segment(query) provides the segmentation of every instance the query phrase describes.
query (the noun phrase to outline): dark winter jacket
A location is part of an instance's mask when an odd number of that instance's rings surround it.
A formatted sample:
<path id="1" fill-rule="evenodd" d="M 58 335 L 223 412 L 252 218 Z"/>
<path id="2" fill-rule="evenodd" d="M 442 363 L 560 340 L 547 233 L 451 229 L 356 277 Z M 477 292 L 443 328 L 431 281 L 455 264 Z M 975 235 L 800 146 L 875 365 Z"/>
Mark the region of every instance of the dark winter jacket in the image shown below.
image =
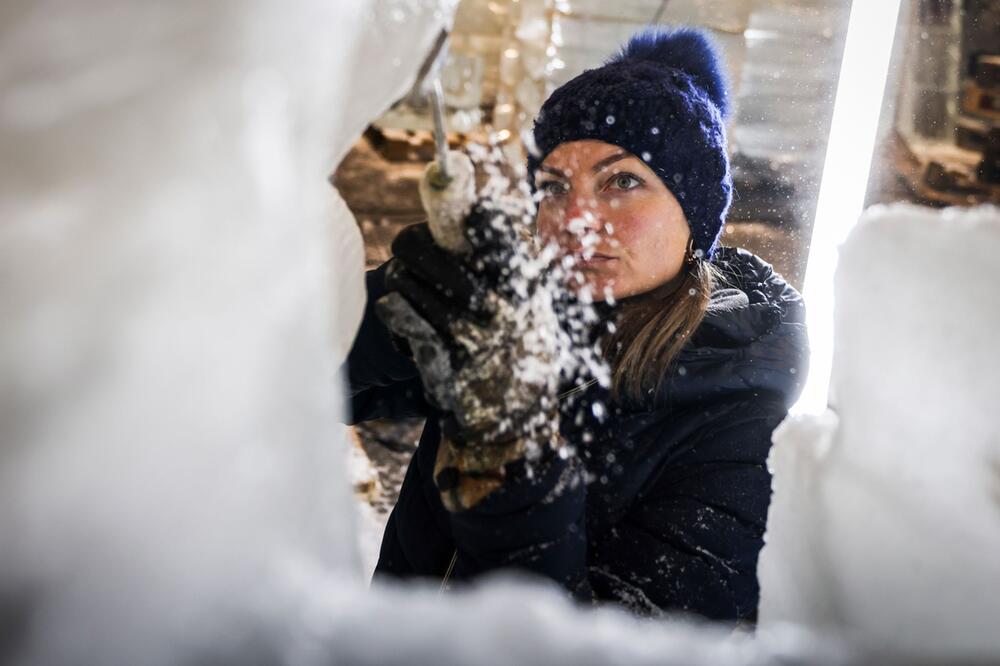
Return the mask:
<path id="1" fill-rule="evenodd" d="M 583 599 L 616 600 L 641 613 L 688 611 L 714 619 L 735 621 L 755 616 L 759 594 L 756 571 L 770 496 L 770 477 L 765 464 L 774 430 L 799 392 L 806 371 L 807 349 L 802 298 L 768 264 L 745 250 L 723 248 L 714 260 L 727 280 L 714 293 L 706 317 L 676 360 L 652 407 L 615 402 L 597 384 L 566 401 L 560 430 L 581 456 L 567 460 L 551 454 L 530 476 L 515 468 L 505 486 L 471 510 L 450 515 L 442 506 L 432 476 L 439 436 L 438 421 L 425 401 L 415 365 L 393 349 L 388 333 L 373 313 L 372 304 L 384 293 L 383 268 L 367 273 L 368 306 L 347 366 L 354 421 L 418 415 L 429 416 L 384 535 L 376 576 L 428 577 L 440 580 L 452 564 L 452 581 L 503 568 L 514 568 L 552 578 Z M 586 474 L 573 474 L 582 463 Z M 606 412 L 603 424 L 594 416 Z"/>

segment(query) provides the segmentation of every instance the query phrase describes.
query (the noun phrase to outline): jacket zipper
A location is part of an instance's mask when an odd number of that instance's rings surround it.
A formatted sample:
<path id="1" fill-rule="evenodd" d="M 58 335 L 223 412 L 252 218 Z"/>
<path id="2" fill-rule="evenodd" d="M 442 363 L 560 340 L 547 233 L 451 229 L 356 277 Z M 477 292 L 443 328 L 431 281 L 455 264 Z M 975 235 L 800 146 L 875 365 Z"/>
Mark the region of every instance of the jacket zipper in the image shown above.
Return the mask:
<path id="1" fill-rule="evenodd" d="M 449 564 L 441 582 L 439 590 L 439 595 L 445 592 L 447 588 L 447 584 L 450 578 L 455 565 L 457 561 L 457 556 L 458 552 L 456 547 L 454 551 Z"/>

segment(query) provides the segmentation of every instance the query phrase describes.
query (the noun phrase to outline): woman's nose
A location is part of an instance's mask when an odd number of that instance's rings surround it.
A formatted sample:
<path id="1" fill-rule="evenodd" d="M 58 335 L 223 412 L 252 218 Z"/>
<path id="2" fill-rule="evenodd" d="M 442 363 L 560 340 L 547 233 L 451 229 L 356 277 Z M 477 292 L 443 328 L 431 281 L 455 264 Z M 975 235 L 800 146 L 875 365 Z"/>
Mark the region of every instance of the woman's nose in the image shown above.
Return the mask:
<path id="1" fill-rule="evenodd" d="M 565 211 L 564 232 L 578 237 L 584 233 L 596 231 L 599 227 L 599 221 L 593 200 L 582 196 L 571 196 Z"/>

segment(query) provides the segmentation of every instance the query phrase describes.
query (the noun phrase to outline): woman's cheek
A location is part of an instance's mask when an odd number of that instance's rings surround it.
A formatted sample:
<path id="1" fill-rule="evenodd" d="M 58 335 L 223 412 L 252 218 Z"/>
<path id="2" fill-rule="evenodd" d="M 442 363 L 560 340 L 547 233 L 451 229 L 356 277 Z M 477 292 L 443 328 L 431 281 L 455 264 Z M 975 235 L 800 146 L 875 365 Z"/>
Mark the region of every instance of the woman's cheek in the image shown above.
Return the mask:
<path id="1" fill-rule="evenodd" d="M 642 291 L 655 287 L 658 283 L 667 279 L 671 270 L 670 254 L 667 241 L 668 234 L 663 221 L 651 216 L 636 214 L 623 219 L 620 225 L 620 233 L 616 234 L 622 250 L 627 260 L 620 266 L 619 281 L 623 288 Z"/>
<path id="2" fill-rule="evenodd" d="M 609 219 L 610 227 L 608 238 L 613 245 L 625 250 L 631 254 L 648 239 L 643 229 L 646 224 L 642 216 L 631 214 L 626 211 L 619 211 L 619 214 Z"/>
<path id="3" fill-rule="evenodd" d="M 557 225 L 554 220 L 554 216 L 550 210 L 540 209 L 536 219 L 536 224 L 537 232 L 544 245 L 557 239 Z M 540 206 L 546 206 L 543 202 Z"/>

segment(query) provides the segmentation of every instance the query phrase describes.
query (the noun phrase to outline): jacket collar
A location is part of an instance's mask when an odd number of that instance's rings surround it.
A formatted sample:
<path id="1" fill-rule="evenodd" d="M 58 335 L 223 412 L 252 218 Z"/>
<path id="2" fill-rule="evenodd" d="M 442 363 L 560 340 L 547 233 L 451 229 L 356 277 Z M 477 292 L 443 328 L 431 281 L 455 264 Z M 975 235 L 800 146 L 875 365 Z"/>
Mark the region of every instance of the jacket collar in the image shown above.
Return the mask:
<path id="1" fill-rule="evenodd" d="M 677 356 L 673 369 L 656 398 L 657 407 L 705 400 L 745 391 L 774 393 L 790 407 L 801 391 L 808 365 L 808 345 L 805 327 L 805 308 L 801 295 L 762 259 L 745 250 L 737 248 L 720 248 L 713 261 L 724 277 L 713 294 L 704 319 L 688 343 Z"/>

